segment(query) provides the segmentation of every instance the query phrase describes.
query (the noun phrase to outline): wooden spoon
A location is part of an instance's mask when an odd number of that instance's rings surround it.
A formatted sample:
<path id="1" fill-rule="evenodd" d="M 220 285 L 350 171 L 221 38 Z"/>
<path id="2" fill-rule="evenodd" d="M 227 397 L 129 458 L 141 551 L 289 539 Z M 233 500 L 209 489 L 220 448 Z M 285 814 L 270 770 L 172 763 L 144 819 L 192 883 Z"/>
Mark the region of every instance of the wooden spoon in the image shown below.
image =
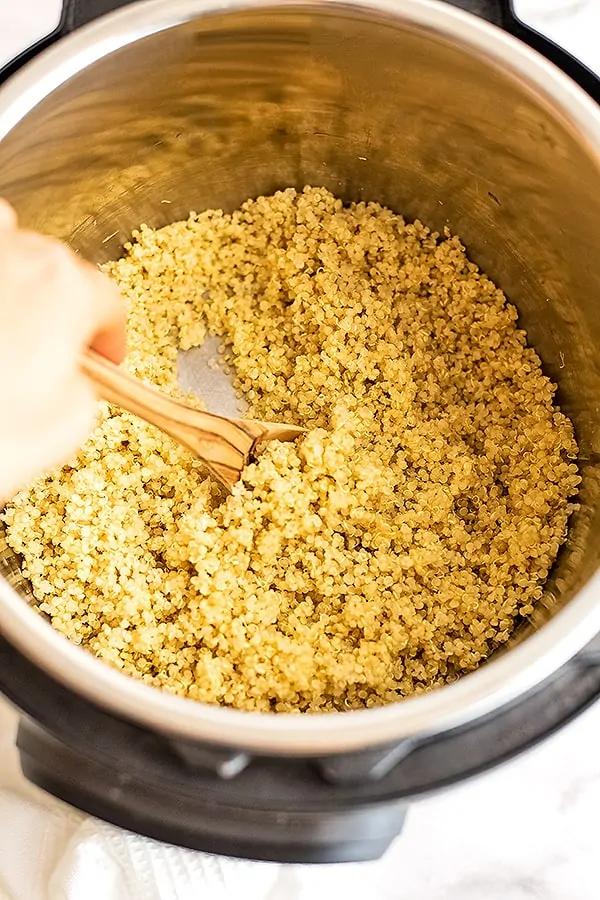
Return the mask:
<path id="1" fill-rule="evenodd" d="M 199 457 L 219 481 L 229 488 L 238 480 L 243 469 L 255 456 L 263 444 L 271 440 L 292 441 L 305 432 L 303 428 L 276 423 L 233 419 L 197 410 L 126 374 L 118 366 L 92 350 L 87 350 L 79 361 L 83 372 L 92 380 L 101 398 L 139 416 L 164 431 Z"/>

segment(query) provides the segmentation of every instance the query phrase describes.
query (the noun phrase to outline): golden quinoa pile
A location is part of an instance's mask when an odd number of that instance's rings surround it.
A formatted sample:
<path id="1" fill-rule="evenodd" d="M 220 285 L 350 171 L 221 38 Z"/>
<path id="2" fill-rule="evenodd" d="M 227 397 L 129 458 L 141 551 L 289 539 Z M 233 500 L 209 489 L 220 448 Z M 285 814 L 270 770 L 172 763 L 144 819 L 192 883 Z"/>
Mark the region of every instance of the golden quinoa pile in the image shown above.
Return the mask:
<path id="1" fill-rule="evenodd" d="M 224 337 L 239 387 L 252 416 L 308 425 L 308 435 L 295 444 L 272 443 L 228 496 L 208 478 L 201 464 L 161 433 L 132 416 L 103 406 L 98 427 L 74 462 L 22 492 L 5 511 L 9 543 L 20 554 L 40 612 L 49 616 L 54 627 L 107 663 L 163 689 L 209 703 L 260 711 L 322 711 L 377 706 L 448 682 L 473 669 L 508 639 L 518 619 L 531 613 L 562 542 L 578 481 L 573 425 L 553 404 L 554 391 L 504 295 L 468 259 L 458 238 L 437 235 L 375 204 L 344 205 L 322 188 L 251 200 L 230 216 L 212 210 L 155 231 L 143 226 L 122 258 L 106 267 L 130 303 L 128 370 L 172 392 L 176 390 L 176 350 L 201 344 L 207 331 Z"/>

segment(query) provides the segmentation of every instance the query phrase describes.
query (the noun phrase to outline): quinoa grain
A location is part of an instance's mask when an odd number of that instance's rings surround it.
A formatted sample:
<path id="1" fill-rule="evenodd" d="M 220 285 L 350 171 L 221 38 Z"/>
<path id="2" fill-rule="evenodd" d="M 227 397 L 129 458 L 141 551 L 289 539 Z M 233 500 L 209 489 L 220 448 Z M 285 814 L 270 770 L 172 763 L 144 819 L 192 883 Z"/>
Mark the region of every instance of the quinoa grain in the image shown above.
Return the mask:
<path id="1" fill-rule="evenodd" d="M 125 673 L 176 694 L 246 710 L 309 712 L 377 706 L 439 686 L 473 669 L 509 638 L 519 618 L 531 614 L 565 534 L 578 479 L 573 425 L 553 404 L 554 391 L 504 295 L 468 259 L 458 238 L 433 234 L 419 222 L 412 224 L 374 203 L 345 206 L 324 189 L 307 188 L 250 201 L 231 216 L 211 210 L 155 231 L 142 225 L 123 258 L 106 266 L 129 302 L 129 371 L 175 394 L 177 349 L 201 345 L 207 331 L 226 338 L 237 391 L 248 400 L 251 416 L 307 425 L 309 434 L 295 444 L 271 443 L 227 497 L 207 476 L 201 464 L 159 431 L 128 414 L 102 404 L 98 426 L 75 461 L 23 491 L 3 512 L 10 546 L 20 554 L 40 612 L 63 634 Z"/>

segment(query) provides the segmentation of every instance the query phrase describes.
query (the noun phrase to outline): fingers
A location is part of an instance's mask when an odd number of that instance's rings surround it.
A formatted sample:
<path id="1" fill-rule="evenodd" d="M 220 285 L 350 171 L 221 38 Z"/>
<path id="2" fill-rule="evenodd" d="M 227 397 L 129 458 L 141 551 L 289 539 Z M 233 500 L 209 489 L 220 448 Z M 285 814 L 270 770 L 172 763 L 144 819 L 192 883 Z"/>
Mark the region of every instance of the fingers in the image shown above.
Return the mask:
<path id="1" fill-rule="evenodd" d="M 78 374 L 71 378 L 54 398 L 56 404 L 47 410 L 49 414 L 43 418 L 21 409 L 20 414 L 0 435 L 0 458 L 3 464 L 0 474 L 0 506 L 28 482 L 73 458 L 91 431 L 97 418 L 98 404 L 92 385 Z"/>
<path id="2" fill-rule="evenodd" d="M 57 298 L 63 307 L 62 316 L 67 319 L 70 327 L 65 331 L 65 336 L 70 332 L 71 338 L 80 342 L 80 351 L 89 346 L 118 364 L 124 360 L 126 349 L 126 313 L 124 300 L 115 284 L 95 266 L 81 259 L 65 245 L 50 239 L 40 238 L 47 243 L 45 250 L 46 263 L 49 268 L 49 276 L 55 283 L 61 285 L 60 300 L 57 292 Z M 38 235 L 31 235 L 32 239 L 40 239 Z"/>
<path id="3" fill-rule="evenodd" d="M 5 325 L 10 317 L 16 318 L 31 340 L 37 333 L 38 341 L 45 340 L 48 352 L 55 351 L 66 363 L 69 357 L 90 346 L 116 363 L 122 362 L 126 347 L 125 304 L 115 284 L 94 266 L 80 258 L 63 243 L 30 231 L 6 228 L 4 241 L 0 241 L 0 267 L 4 283 L 12 282 L 12 309 L 5 303 L 2 312 Z M 13 209 L 0 201 L 0 235 L 2 231 L 2 221 L 9 223 Z"/>
<path id="4" fill-rule="evenodd" d="M 11 205 L 4 199 L 0 198 L 0 231 L 14 229 L 17 225 L 17 216 L 15 211 Z"/>
<path id="5" fill-rule="evenodd" d="M 116 324 L 109 328 L 97 333 L 90 346 L 100 354 L 118 365 L 125 359 L 126 353 L 126 330 L 124 324 Z"/>
<path id="6" fill-rule="evenodd" d="M 68 411 L 56 412 L 56 396 L 66 397 L 73 380 L 80 382 L 84 391 L 90 392 L 90 383 L 80 369 L 81 354 L 90 346 L 116 363 L 122 362 L 125 354 L 125 304 L 114 283 L 94 266 L 82 260 L 65 245 L 53 239 L 17 228 L 3 232 L 0 227 L 0 365 L 17 373 L 20 393 L 27 398 L 25 406 L 35 412 L 39 427 L 48 430 L 55 414 L 64 424 Z M 18 430 L 24 426 L 15 419 L 14 428 Z"/>
<path id="7" fill-rule="evenodd" d="M 118 364 L 122 362 L 126 353 L 126 314 L 124 301 L 115 284 L 106 276 L 93 266 L 84 262 L 85 274 L 88 280 L 94 311 L 94 330 L 89 339 L 89 344 L 94 350 Z"/>
<path id="8" fill-rule="evenodd" d="M 16 213 L 9 204 L 0 199 L 0 375 L 11 389 L 0 393 L 0 461 L 0 492 L 4 497 L 41 471 L 64 461 L 80 446 L 91 429 L 97 409 L 96 390 L 80 369 L 81 354 L 89 345 L 118 364 L 125 356 L 125 304 L 114 283 L 94 266 L 82 260 L 62 242 L 18 228 Z"/>

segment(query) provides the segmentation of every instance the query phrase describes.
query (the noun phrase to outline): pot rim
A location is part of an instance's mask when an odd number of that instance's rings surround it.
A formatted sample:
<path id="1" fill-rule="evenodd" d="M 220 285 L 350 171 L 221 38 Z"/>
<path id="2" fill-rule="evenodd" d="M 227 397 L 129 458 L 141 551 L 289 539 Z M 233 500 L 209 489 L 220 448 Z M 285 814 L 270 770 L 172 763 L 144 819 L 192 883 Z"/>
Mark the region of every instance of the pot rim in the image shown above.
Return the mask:
<path id="1" fill-rule="evenodd" d="M 581 649 L 600 629 L 600 572 L 596 573 L 577 595 L 547 623 L 519 645 L 444 688 L 375 709 L 303 715 L 253 713 L 218 707 L 171 695 L 117 671 L 69 641 L 42 618 L 0 577 L 0 631 L 17 649 L 49 675 L 78 694 L 117 715 L 151 729 L 176 737 L 238 747 L 267 754 L 314 755 L 356 751 L 408 739 L 414 740 L 454 728 L 494 711 L 540 684 Z M 437 0 L 166 0 L 147 0 L 116 11 L 67 37 L 29 63 L 0 89 L 0 140 L 41 101 L 58 86 L 104 56 L 139 39 L 202 16 L 225 14 L 234 10 L 276 7 L 324 9 L 386 17 L 389 21 L 432 32 L 484 58 L 523 83 L 572 130 L 600 165 L 600 109 L 578 85 L 540 54 L 494 26 Z"/>

